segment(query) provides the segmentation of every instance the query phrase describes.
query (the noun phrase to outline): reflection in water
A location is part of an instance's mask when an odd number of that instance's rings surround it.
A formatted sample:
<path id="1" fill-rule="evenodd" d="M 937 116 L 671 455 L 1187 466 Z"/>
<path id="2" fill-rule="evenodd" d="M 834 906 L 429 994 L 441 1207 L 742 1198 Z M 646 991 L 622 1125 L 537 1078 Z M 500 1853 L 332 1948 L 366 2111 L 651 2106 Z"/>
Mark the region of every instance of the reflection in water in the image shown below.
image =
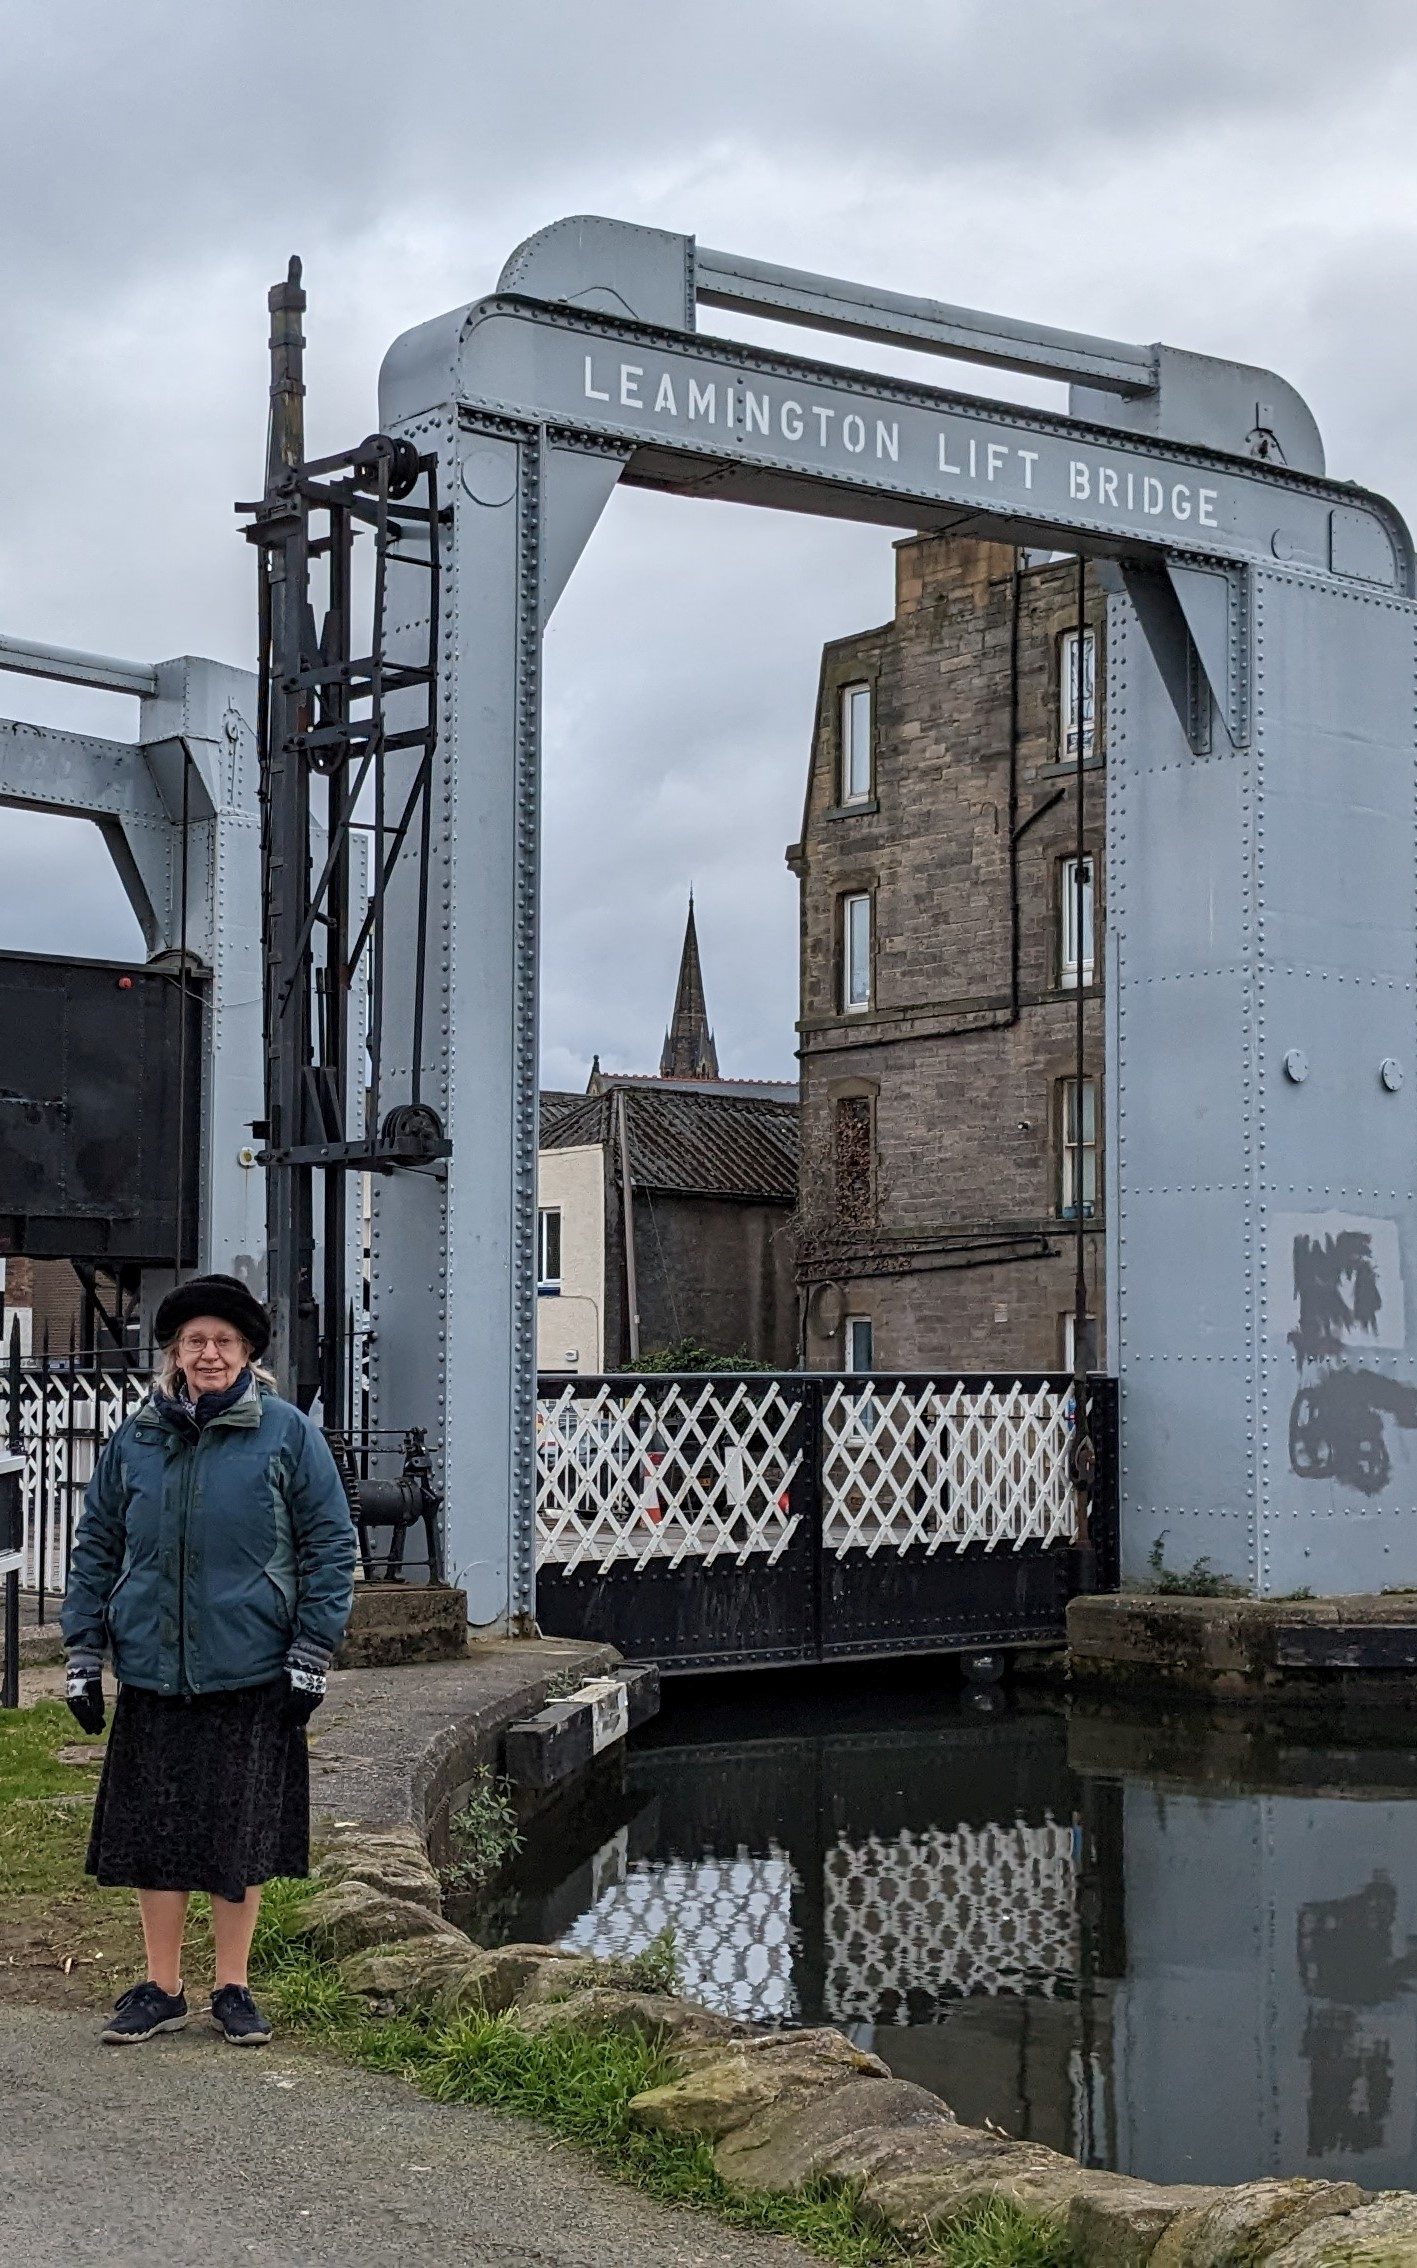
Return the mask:
<path id="1" fill-rule="evenodd" d="M 839 1838 L 824 1855 L 824 1923 L 827 1957 L 824 2011 L 833 2021 L 904 2025 L 929 2020 L 949 1998 L 977 1993 L 1052 1992 L 1078 1970 L 1077 1849 L 1074 1831 L 1049 1819 L 1037 1824 L 1018 1820 L 892 1837 Z"/>
<path id="2" fill-rule="evenodd" d="M 628 1869 L 623 1829 L 598 1856 L 619 1870 L 562 1940 L 571 1949 L 605 1959 L 632 1956 L 668 1926 L 674 1929 L 684 1989 L 690 1996 L 729 2015 L 788 2025 L 799 2020 L 793 1975 L 794 1935 L 791 1917 L 793 1874 L 790 1861 L 775 1851 L 756 1858 L 742 1852 L 730 1859 L 676 1860 Z"/>
<path id="3" fill-rule="evenodd" d="M 1312 1746 L 1240 1714 L 1142 1719 L 1021 1699 L 993 1716 L 933 1690 L 920 1672 L 830 1688 L 823 1680 L 669 1688 L 660 1722 L 583 1793 L 533 1827 L 510 1899 L 462 1917 L 485 1933 L 540 1937 L 604 1956 L 631 1954 L 672 1925 L 686 1990 L 713 2007 L 773 2023 L 839 2023 L 904 2076 L 937 2090 L 960 2116 L 1149 2178 L 1234 2181 L 1284 2171 L 1353 2179 L 1372 2187 L 1417 2185 L 1417 1757 L 1409 1748 Z"/>
<path id="4" fill-rule="evenodd" d="M 1390 2037 L 1356 2012 L 1395 2001 L 1417 1973 L 1413 1939 L 1400 1959 L 1393 1944 L 1399 1897 L 1391 1878 L 1379 1869 L 1364 1888 L 1352 1896 L 1315 1901 L 1299 1908 L 1297 1965 L 1311 2004 L 1305 2027 L 1303 2054 L 1310 2067 L 1308 2098 L 1309 2155 L 1323 2158 L 1334 2152 L 1361 2153 L 1381 2149 L 1392 2104 L 1394 2063 Z"/>

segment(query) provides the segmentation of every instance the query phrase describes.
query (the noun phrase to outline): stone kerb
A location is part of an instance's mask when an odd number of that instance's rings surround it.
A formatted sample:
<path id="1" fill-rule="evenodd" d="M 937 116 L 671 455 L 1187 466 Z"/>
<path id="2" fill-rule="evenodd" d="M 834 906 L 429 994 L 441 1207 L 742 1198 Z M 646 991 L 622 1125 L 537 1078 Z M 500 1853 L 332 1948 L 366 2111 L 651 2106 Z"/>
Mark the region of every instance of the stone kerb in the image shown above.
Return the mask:
<path id="1" fill-rule="evenodd" d="M 1417 1593 L 1269 1599 L 1142 1591 L 1075 1597 L 1067 1608 L 1069 1676 L 1073 1686 L 1122 1690 L 1167 1689 L 1220 1701 L 1264 1701 L 1289 1707 L 1331 1710 L 1335 1705 L 1409 1709 L 1417 1695 Z"/>
<path id="2" fill-rule="evenodd" d="M 585 2032 L 632 2031 L 663 2046 L 671 2076 L 630 2103 L 630 2116 L 641 2128 L 708 2142 L 721 2178 L 739 2193 L 793 2192 L 821 2179 L 851 2185 L 868 2217 L 913 2249 L 930 2250 L 952 2226 L 991 2199 L 1005 2199 L 1057 2220 L 1091 2268 L 1338 2268 L 1356 2262 L 1417 2264 L 1417 2194 L 1368 2195 L 1353 2184 L 1294 2179 L 1258 2181 L 1234 2188 L 1170 2188 L 1082 2166 L 1042 2146 L 961 2125 L 937 2096 L 892 2076 L 886 2065 L 831 2028 L 783 2032 L 739 2022 L 680 1997 L 644 1990 L 624 1967 L 536 1944 L 481 1948 L 442 1917 L 439 1880 L 425 1841 L 429 1791 L 447 1778 L 451 1755 L 472 1756 L 486 1732 L 446 1725 L 430 1756 L 404 1749 L 406 1784 L 403 1819 L 343 1817 L 332 1827 L 299 1928 L 374 2016 L 421 2008 L 436 2022 L 469 2011 L 504 2017 L 530 2034 L 565 2025 Z M 386 1807 L 388 1783 L 374 1781 Z"/>

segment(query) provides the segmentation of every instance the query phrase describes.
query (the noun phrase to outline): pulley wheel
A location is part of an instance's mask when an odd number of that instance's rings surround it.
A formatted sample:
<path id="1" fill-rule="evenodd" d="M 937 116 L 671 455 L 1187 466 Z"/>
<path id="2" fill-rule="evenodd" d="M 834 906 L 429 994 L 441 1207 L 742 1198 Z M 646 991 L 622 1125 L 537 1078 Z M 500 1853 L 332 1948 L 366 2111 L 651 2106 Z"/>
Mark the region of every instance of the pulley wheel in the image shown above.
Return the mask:
<path id="1" fill-rule="evenodd" d="M 416 485 L 419 477 L 419 453 L 412 441 L 383 434 L 375 434 L 366 438 L 354 455 L 354 468 L 357 478 L 364 483 L 377 486 L 380 463 L 388 463 L 388 493 L 392 499 L 405 499 Z"/>

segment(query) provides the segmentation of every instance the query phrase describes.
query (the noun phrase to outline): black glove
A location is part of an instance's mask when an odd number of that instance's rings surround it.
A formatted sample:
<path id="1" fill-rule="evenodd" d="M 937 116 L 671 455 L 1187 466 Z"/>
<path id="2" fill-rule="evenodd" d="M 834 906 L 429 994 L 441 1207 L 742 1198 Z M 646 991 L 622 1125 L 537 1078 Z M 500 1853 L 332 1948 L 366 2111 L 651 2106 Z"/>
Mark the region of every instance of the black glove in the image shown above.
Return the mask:
<path id="1" fill-rule="evenodd" d="M 286 1723 L 294 1727 L 304 1727 L 325 1698 L 329 1652 L 309 1640 L 298 1639 L 288 1653 L 286 1664 L 287 1689 L 283 1711 Z"/>
<path id="2" fill-rule="evenodd" d="M 101 1675 L 101 1656 L 84 1653 L 73 1653 L 68 1657 L 66 1673 L 66 1704 L 83 1731 L 95 1736 L 102 1731 L 105 1721 L 105 1707 Z"/>

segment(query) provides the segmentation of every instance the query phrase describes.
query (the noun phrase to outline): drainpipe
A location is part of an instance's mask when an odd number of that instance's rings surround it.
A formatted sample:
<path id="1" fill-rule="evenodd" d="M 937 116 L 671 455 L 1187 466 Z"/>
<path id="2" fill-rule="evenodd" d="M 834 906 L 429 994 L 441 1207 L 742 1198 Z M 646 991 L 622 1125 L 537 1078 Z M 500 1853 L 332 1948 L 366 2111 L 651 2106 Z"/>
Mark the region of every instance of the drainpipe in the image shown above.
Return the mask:
<path id="1" fill-rule="evenodd" d="M 1077 570 L 1074 697 L 1076 713 L 1074 920 L 1076 945 L 1075 1008 L 1075 1161 L 1073 1190 L 1075 1217 L 1074 1345 L 1073 1377 L 1074 1427 L 1071 1456 L 1075 1508 L 1074 1585 L 1079 1594 L 1091 1593 L 1096 1587 L 1096 1557 L 1089 1525 L 1090 1500 L 1095 1473 L 1095 1449 L 1091 1437 L 1087 1397 L 1086 1331 L 1087 1298 L 1084 1187 L 1084 1095 L 1086 1064 L 1086 990 L 1083 980 L 1091 938 L 1084 934 L 1086 837 L 1085 828 L 1085 675 L 1087 624 L 1086 557 L 1078 553 Z M 1101 1096 L 1097 1098 L 1094 1137 L 1101 1135 Z M 1100 1143 L 1095 1143 L 1094 1158 L 1100 1157 Z"/>
<path id="2" fill-rule="evenodd" d="M 637 1362 L 640 1354 L 640 1322 L 638 1305 L 636 1252 L 625 1089 L 621 1088 L 616 1093 L 616 1112 L 621 1178 L 629 1343 L 629 1361 Z"/>
<path id="3" fill-rule="evenodd" d="M 1019 764 L 1020 718 L 1019 656 L 1021 596 L 1021 555 L 1015 546 L 1012 566 L 1009 662 L 1010 711 L 1009 716 L 1008 831 L 1010 920 L 1010 1026 L 1018 1024 L 1021 1008 L 1021 926 L 1019 848 Z"/>

